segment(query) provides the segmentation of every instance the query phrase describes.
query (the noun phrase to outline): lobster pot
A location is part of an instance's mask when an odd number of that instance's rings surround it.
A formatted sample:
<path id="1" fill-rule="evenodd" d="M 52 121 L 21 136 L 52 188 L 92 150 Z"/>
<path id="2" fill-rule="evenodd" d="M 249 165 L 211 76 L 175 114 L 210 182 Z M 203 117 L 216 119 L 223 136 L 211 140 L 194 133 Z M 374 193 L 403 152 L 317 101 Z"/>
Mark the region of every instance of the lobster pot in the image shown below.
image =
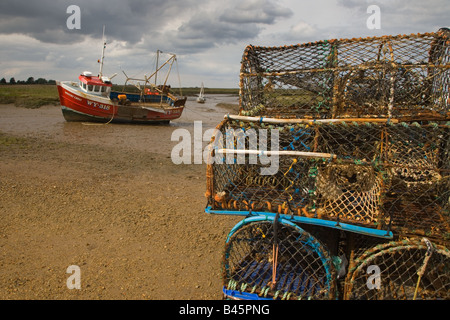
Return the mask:
<path id="1" fill-rule="evenodd" d="M 449 153 L 450 139 L 450 122 L 399 122 L 389 118 L 382 121 L 359 119 L 347 121 L 295 119 L 285 120 L 257 117 L 228 116 L 217 128 L 217 134 L 211 149 L 211 156 L 216 160 L 208 165 L 207 186 L 207 196 L 212 209 L 234 212 L 269 212 L 316 219 L 340 222 L 368 228 L 395 231 L 450 239 L 449 199 L 450 163 Z"/>
<path id="2" fill-rule="evenodd" d="M 450 299 L 450 252 L 446 247 L 433 243 L 427 239 L 412 238 L 407 240 L 391 242 L 375 246 L 367 250 L 353 261 L 346 278 L 344 294 L 344 299 L 353 300 L 408 300 L 419 299 L 423 300 L 438 299 Z"/>
<path id="3" fill-rule="evenodd" d="M 295 122 L 267 123 L 262 119 L 242 119 L 238 116 L 230 116 L 217 127 L 217 133 L 211 151 L 215 158 L 208 168 L 208 197 L 213 209 L 235 211 L 257 211 L 279 213 L 311 218 L 337 221 L 338 220 L 374 228 L 387 227 L 389 221 L 380 216 L 384 213 L 380 210 L 382 187 L 382 173 L 370 161 L 379 157 L 379 146 L 384 124 L 377 123 L 315 122 L 306 119 Z M 263 150 L 276 151 L 264 159 L 258 154 L 244 152 Z"/>
<path id="4" fill-rule="evenodd" d="M 207 174 L 207 195 L 210 203 L 214 209 L 273 212 L 283 211 L 287 213 L 290 209 L 297 214 L 309 206 L 311 199 L 311 190 L 310 185 L 314 184 L 314 173 L 309 171 L 314 167 L 315 158 L 300 158 L 296 156 L 274 154 L 267 156 L 258 154 L 259 150 L 278 151 L 282 150 L 307 151 L 313 149 L 314 139 L 314 128 L 303 125 L 295 127 L 288 127 L 282 124 L 274 126 L 252 121 L 236 121 L 226 119 L 217 128 L 217 133 L 212 144 L 211 154 L 214 161 L 208 165 Z M 244 153 L 234 153 L 242 150 Z"/>
<path id="5" fill-rule="evenodd" d="M 383 198 L 383 212 L 392 218 L 393 228 L 402 232 L 443 238 L 449 241 L 450 237 L 449 196 L 450 160 L 449 156 L 450 148 L 450 127 L 448 122 L 425 122 L 421 124 L 414 122 L 387 126 L 384 139 L 385 146 L 381 156 L 384 160 L 384 171 L 386 175 L 386 188 Z"/>
<path id="6" fill-rule="evenodd" d="M 282 118 L 309 118 L 388 117 L 406 117 L 429 114 L 445 115 L 450 111 L 449 87 L 450 75 L 449 64 L 450 30 L 443 28 L 437 32 L 418 34 L 351 39 L 336 39 L 279 47 L 266 47 L 249 45 L 244 52 L 241 65 L 240 79 L 241 115 L 253 116 L 260 115 Z"/>
<path id="7" fill-rule="evenodd" d="M 237 299 L 282 299 L 286 300 L 299 299 L 334 299 L 336 291 L 334 266 L 326 247 L 314 237 L 295 224 L 282 218 L 278 219 L 259 216 L 245 219 L 238 224 L 230 233 L 226 243 L 224 256 L 223 271 L 224 286 L 223 291 L 226 298 Z"/>

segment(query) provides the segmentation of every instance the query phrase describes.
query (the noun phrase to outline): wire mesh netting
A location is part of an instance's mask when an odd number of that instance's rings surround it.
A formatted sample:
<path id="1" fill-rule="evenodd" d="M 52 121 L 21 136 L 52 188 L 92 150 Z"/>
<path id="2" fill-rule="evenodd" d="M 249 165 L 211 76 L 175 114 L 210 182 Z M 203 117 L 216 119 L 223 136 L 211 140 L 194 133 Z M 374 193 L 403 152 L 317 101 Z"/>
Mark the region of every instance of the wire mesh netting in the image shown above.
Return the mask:
<path id="1" fill-rule="evenodd" d="M 378 37 L 361 39 L 337 39 L 280 47 L 268 47 L 248 46 L 244 52 L 241 68 L 240 82 L 241 94 L 241 114 L 246 115 L 263 114 L 267 116 L 277 116 L 286 118 L 307 117 L 322 118 L 371 117 L 375 115 L 385 117 L 408 117 L 418 115 L 446 115 L 449 111 L 449 29 L 442 28 L 435 33 Z"/>
<path id="2" fill-rule="evenodd" d="M 243 55 L 240 78 L 240 115 L 228 115 L 218 126 L 210 146 L 210 156 L 207 168 L 207 212 L 258 217 L 258 222 L 244 223 L 232 231 L 226 245 L 224 283 L 228 298 L 237 292 L 255 293 L 257 297 L 311 299 L 448 299 L 450 271 L 447 248 L 450 243 L 450 100 L 449 92 L 450 72 L 450 30 L 443 28 L 434 33 L 323 41 L 282 47 L 247 46 Z M 273 216 L 279 216 L 285 223 L 280 234 L 286 246 L 282 251 L 282 260 L 271 266 L 268 256 L 273 252 L 272 240 Z M 367 266 L 374 266 L 383 272 L 380 288 L 368 288 Z M 280 270 L 278 287 L 267 286 L 274 269 Z M 318 251 L 309 254 L 303 236 L 316 242 Z M 319 260 L 310 260 L 314 256 L 326 256 L 327 263 L 320 265 Z M 326 276 L 335 278 L 324 283 L 325 270 L 334 270 Z M 294 277 L 297 284 L 288 288 L 280 285 L 283 281 L 291 286 Z M 316 227 L 325 227 L 329 232 L 316 233 Z M 309 266 L 321 271 L 315 275 Z M 314 284 L 311 288 L 300 283 Z M 282 261 L 290 261 L 285 267 Z"/>

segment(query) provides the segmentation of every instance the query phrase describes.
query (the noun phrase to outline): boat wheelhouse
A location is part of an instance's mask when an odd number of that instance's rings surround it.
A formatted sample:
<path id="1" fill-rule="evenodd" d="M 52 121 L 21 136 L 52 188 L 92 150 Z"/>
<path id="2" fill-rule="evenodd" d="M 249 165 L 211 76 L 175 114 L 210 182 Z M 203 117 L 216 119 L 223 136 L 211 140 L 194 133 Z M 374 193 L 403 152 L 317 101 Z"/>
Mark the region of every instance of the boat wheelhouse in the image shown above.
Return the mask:
<path id="1" fill-rule="evenodd" d="M 88 94 L 92 94 L 107 97 L 110 95 L 112 86 L 111 80 L 107 76 L 97 77 L 93 76 L 90 71 L 84 71 L 79 77 L 79 86 L 82 91 Z"/>

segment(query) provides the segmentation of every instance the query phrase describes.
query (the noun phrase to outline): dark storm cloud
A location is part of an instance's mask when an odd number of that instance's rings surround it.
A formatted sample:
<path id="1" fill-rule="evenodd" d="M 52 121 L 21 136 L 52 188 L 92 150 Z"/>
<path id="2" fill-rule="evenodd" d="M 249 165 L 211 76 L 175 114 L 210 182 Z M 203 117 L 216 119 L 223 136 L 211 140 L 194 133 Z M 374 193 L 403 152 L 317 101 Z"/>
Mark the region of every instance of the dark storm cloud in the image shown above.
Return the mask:
<path id="1" fill-rule="evenodd" d="M 40 41 L 52 43 L 68 43 L 78 41 L 88 35 L 101 38 L 103 24 L 107 26 L 108 34 L 115 39 L 134 43 L 140 41 L 144 33 L 150 33 L 166 22 L 169 15 L 176 15 L 175 9 L 182 11 L 183 7 L 187 7 L 196 1 L 185 0 L 180 3 L 174 1 L 156 0 L 149 1 L 137 0 L 119 0 L 99 1 L 77 0 L 56 1 L 44 0 L 34 1 L 12 0 L 1 0 L 0 5 L 0 33 L 6 34 L 19 33 L 26 34 Z M 67 19 L 72 15 L 66 11 L 69 5 L 77 5 L 81 12 L 81 30 L 69 30 L 66 25 Z"/>
<path id="2" fill-rule="evenodd" d="M 204 49 L 213 47 L 217 44 L 232 43 L 244 39 L 248 39 L 254 37 L 259 33 L 260 29 L 257 25 L 253 24 L 243 27 L 241 25 L 220 21 L 214 17 L 198 14 L 200 15 L 194 15 L 190 20 L 179 27 L 177 34 L 173 41 L 176 41 L 177 46 L 186 50 L 191 50 L 195 48 L 200 48 Z"/>
<path id="3" fill-rule="evenodd" d="M 205 12 L 200 10 L 178 28 L 178 32 L 173 38 L 174 43 L 185 52 L 189 52 L 194 50 L 211 48 L 221 44 L 231 44 L 243 40 L 252 39 L 258 36 L 265 25 L 271 25 L 275 23 L 277 19 L 291 17 L 293 14 L 291 10 L 280 6 L 268 0 L 252 0 L 254 1 L 240 2 L 228 2 L 229 7 L 221 6 L 220 10 Z"/>
<path id="4" fill-rule="evenodd" d="M 278 18 L 292 17 L 292 11 L 279 5 L 275 0 L 229 1 L 221 3 L 208 0 L 187 0 L 179 1 L 157 0 L 111 0 L 107 1 L 79 0 L 65 0 L 61 1 L 45 0 L 34 1 L 12 0 L 1 0 L 0 5 L 0 34 L 11 34 L 15 33 L 24 34 L 45 43 L 68 44 L 82 41 L 87 35 L 99 39 L 102 33 L 102 26 L 106 25 L 106 34 L 108 39 L 119 41 L 126 41 L 130 46 L 139 43 L 140 47 L 157 46 L 162 46 L 175 49 L 179 48 L 185 52 L 195 52 L 200 50 L 255 37 L 259 34 L 263 26 L 274 24 Z M 68 30 L 66 23 L 72 13 L 67 13 L 67 8 L 71 5 L 79 6 L 81 13 L 81 30 Z"/>

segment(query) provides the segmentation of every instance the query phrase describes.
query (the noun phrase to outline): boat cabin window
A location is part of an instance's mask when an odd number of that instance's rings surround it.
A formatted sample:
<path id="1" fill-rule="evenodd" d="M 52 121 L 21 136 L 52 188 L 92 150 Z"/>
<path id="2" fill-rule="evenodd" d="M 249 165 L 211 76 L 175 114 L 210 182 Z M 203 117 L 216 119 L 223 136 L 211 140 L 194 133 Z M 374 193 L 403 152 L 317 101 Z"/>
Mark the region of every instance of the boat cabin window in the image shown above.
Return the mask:
<path id="1" fill-rule="evenodd" d="M 87 92 L 90 92 L 104 96 L 108 96 L 110 94 L 111 90 L 112 89 L 108 86 L 100 85 L 87 84 L 81 81 L 80 81 L 79 85 L 81 89 Z"/>

